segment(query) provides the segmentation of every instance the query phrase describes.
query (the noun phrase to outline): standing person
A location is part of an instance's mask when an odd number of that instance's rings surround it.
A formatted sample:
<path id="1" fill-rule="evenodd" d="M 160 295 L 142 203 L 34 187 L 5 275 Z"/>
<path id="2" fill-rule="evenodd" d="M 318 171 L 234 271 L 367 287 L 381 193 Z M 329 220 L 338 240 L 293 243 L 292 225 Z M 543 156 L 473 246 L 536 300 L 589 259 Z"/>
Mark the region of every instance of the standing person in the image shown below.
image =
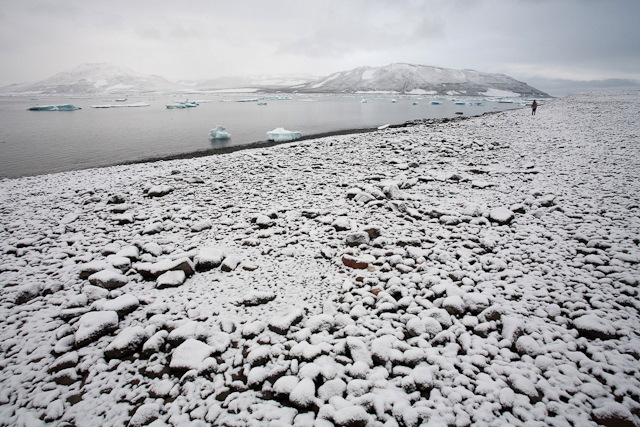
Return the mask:
<path id="1" fill-rule="evenodd" d="M 532 110 L 532 115 L 535 115 L 536 114 L 537 104 L 536 100 L 534 100 L 531 106 Z"/>

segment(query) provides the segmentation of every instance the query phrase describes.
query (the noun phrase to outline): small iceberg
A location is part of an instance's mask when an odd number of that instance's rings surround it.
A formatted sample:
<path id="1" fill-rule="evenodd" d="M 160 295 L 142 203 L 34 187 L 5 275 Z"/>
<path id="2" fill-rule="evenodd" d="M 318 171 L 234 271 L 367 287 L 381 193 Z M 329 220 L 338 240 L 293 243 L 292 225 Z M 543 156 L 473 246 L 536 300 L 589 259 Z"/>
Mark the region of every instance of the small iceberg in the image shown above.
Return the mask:
<path id="1" fill-rule="evenodd" d="M 382 125 L 377 128 L 377 130 L 383 130 L 389 128 L 390 124 L 384 124 L 386 125 Z"/>
<path id="2" fill-rule="evenodd" d="M 368 102 L 367 99 L 363 99 L 359 102 L 363 103 L 367 103 Z"/>
<path id="3" fill-rule="evenodd" d="M 396 99 L 392 99 L 391 101 L 392 103 L 396 103 L 398 101 Z"/>
<path id="4" fill-rule="evenodd" d="M 413 105 L 418 105 L 418 102 L 413 102 Z"/>
<path id="5" fill-rule="evenodd" d="M 180 109 L 187 108 L 196 107 L 200 104 L 194 101 L 189 101 L 188 99 L 184 101 L 174 101 L 180 103 L 176 104 L 171 104 L 167 105 L 168 110 L 169 109 Z"/>
<path id="6" fill-rule="evenodd" d="M 220 125 L 213 129 L 211 129 L 209 137 L 210 139 L 225 140 L 230 139 L 231 135 L 227 132 L 224 131 L 224 127 Z"/>
<path id="7" fill-rule="evenodd" d="M 455 102 L 455 105 L 473 105 L 473 103 L 471 102 Z"/>
<path id="8" fill-rule="evenodd" d="M 126 104 L 118 104 L 120 105 L 107 104 L 91 105 L 91 108 L 113 108 L 134 107 L 146 107 L 150 106 L 150 104 L 142 102 L 136 102 L 138 103 Z"/>
<path id="9" fill-rule="evenodd" d="M 81 109 L 81 107 L 79 107 L 69 104 L 66 104 L 62 105 L 56 105 L 40 106 L 28 108 L 29 111 L 72 111 Z"/>
<path id="10" fill-rule="evenodd" d="M 439 105 L 442 104 L 438 101 L 430 101 L 430 105 Z"/>
<path id="11" fill-rule="evenodd" d="M 266 102 L 258 102 L 258 104 L 256 105 L 265 106 L 268 104 Z"/>
<path id="12" fill-rule="evenodd" d="M 295 140 L 300 138 L 302 136 L 301 132 L 285 130 L 284 128 L 280 127 L 267 132 L 268 140 L 278 142 L 282 142 Z"/>

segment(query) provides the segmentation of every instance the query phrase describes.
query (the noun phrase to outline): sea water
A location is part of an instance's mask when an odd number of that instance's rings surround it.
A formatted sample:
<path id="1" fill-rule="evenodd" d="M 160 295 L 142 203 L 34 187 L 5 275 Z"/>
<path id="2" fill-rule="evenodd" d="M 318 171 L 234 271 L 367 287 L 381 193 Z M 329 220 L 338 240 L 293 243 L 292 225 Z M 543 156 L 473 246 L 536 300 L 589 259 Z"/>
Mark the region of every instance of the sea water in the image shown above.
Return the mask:
<path id="1" fill-rule="evenodd" d="M 385 124 L 400 124 L 414 119 L 455 117 L 458 111 L 466 116 L 479 115 L 485 112 L 515 108 L 519 104 L 502 104 L 485 100 L 481 105 L 457 105 L 451 100 L 441 100 L 441 105 L 429 105 L 430 98 L 375 95 L 365 96 L 367 103 L 360 102 L 362 95 L 288 95 L 291 99 L 260 99 L 265 105 L 259 105 L 256 101 L 236 102 L 245 99 L 255 99 L 274 96 L 254 94 L 212 94 L 190 97 L 195 100 L 211 100 L 194 108 L 167 109 L 166 105 L 185 100 L 185 96 L 133 96 L 122 102 L 114 101 L 114 97 L 98 97 L 90 99 L 7 97 L 0 97 L 0 177 L 9 178 L 91 168 L 200 152 L 225 147 L 235 147 L 266 140 L 268 131 L 281 127 L 307 135 L 354 129 L 372 128 Z M 28 111 L 28 107 L 69 103 L 81 107 L 78 111 Z M 208 138 L 210 129 L 222 124 L 231 135 L 231 140 L 213 141 Z M 149 103 L 149 107 L 109 108 L 90 108 L 93 104 L 128 104 L 136 102 Z"/>

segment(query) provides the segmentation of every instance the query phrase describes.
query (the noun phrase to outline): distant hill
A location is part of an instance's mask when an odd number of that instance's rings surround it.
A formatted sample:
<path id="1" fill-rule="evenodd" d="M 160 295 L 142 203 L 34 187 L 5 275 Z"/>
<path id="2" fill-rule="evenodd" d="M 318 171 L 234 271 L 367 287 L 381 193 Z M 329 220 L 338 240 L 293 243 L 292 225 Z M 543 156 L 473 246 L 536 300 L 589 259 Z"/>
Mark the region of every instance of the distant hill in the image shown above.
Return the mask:
<path id="1" fill-rule="evenodd" d="M 398 63 L 382 67 L 363 67 L 335 73 L 327 77 L 317 78 L 312 76 L 287 74 L 227 77 L 196 81 L 171 82 L 161 76 L 141 74 L 124 67 L 120 67 L 105 63 L 83 64 L 71 70 L 62 72 L 39 82 L 15 84 L 0 88 L 0 93 L 10 94 L 75 95 L 131 93 L 211 91 L 237 89 L 274 92 L 329 93 L 382 93 L 446 95 L 550 97 L 545 93 L 503 74 L 492 74 L 469 70 L 456 70 L 429 66 Z"/>
<path id="2" fill-rule="evenodd" d="M 319 80 L 294 87 L 299 92 L 356 93 L 377 92 L 387 92 L 405 94 L 468 95 L 477 96 L 512 96 L 517 95 L 531 97 L 549 97 L 549 95 L 524 83 L 503 74 L 494 74 L 484 73 L 473 70 L 456 70 L 431 66 L 397 63 L 381 67 L 361 67 L 348 71 L 337 72 Z"/>
<path id="3" fill-rule="evenodd" d="M 46 94 L 70 94 L 74 95 L 106 93 L 119 93 L 167 91 L 174 91 L 184 89 L 183 86 L 173 83 L 160 76 L 141 74 L 124 67 L 120 67 L 105 63 L 85 63 L 71 70 L 58 73 L 51 77 L 38 82 L 12 85 L 0 88 L 1 93 L 13 93 L 20 92 Z"/>

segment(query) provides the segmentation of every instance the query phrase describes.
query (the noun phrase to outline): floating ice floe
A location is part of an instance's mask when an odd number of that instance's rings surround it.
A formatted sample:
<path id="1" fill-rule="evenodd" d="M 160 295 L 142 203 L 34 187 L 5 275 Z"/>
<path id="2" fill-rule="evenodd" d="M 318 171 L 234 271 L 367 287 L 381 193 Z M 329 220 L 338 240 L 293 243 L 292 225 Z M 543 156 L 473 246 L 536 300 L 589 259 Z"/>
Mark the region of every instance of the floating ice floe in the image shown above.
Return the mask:
<path id="1" fill-rule="evenodd" d="M 363 99 L 359 102 L 363 103 L 367 103 L 368 102 L 367 99 Z"/>
<path id="2" fill-rule="evenodd" d="M 227 132 L 224 131 L 224 127 L 220 125 L 213 129 L 211 129 L 209 137 L 211 139 L 223 140 L 230 139 L 231 135 Z"/>
<path id="3" fill-rule="evenodd" d="M 72 111 L 81 109 L 81 107 L 79 107 L 69 104 L 66 104 L 62 105 L 57 105 L 39 106 L 28 108 L 29 111 Z"/>
<path id="4" fill-rule="evenodd" d="M 430 105 L 439 105 L 442 104 L 438 101 L 430 101 Z"/>
<path id="5" fill-rule="evenodd" d="M 179 103 L 177 104 L 172 104 L 166 105 L 167 109 L 180 109 L 196 107 L 200 104 L 194 101 L 189 101 L 188 99 L 184 101 L 179 101 Z"/>
<path id="6" fill-rule="evenodd" d="M 138 103 L 127 104 L 123 104 L 117 105 L 109 104 L 91 105 L 91 108 L 113 108 L 134 107 L 145 107 L 150 106 L 150 104 L 142 102 L 138 102 Z"/>
<path id="7" fill-rule="evenodd" d="M 268 140 L 278 142 L 290 141 L 298 139 L 303 135 L 297 131 L 290 131 L 280 127 L 267 132 Z"/>

